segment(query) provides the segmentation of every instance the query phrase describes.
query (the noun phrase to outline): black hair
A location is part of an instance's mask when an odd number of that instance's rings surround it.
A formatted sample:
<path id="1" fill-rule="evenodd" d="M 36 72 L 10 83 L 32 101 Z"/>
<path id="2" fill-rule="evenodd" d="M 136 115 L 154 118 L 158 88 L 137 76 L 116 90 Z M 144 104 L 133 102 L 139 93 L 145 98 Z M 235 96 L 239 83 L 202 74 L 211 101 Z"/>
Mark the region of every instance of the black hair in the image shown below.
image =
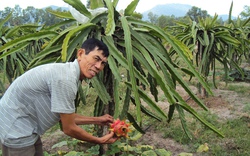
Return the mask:
<path id="1" fill-rule="evenodd" d="M 94 38 L 89 38 L 91 39 L 88 39 L 83 43 L 81 48 L 84 49 L 85 49 L 85 54 L 87 55 L 97 47 L 98 47 L 98 50 L 102 50 L 103 51 L 102 55 L 103 53 L 104 57 L 108 57 L 109 56 L 109 52 L 108 48 L 106 44 L 99 40 Z"/>

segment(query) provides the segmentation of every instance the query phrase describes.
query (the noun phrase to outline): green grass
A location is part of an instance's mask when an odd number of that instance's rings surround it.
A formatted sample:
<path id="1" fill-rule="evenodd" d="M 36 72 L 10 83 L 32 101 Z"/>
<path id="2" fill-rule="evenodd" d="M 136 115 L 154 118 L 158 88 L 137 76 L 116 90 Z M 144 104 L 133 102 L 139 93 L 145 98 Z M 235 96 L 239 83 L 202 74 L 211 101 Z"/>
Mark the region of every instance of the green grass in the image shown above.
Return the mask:
<path id="1" fill-rule="evenodd" d="M 241 95 L 245 96 L 249 96 L 250 94 L 250 89 L 249 91 L 250 85 L 246 85 L 239 83 L 229 83 L 227 89 L 233 91 L 234 91 Z"/>
<path id="2" fill-rule="evenodd" d="M 160 124 L 153 121 L 147 124 L 153 124 L 158 133 L 163 133 L 163 138 L 169 138 L 173 139 L 178 143 L 184 146 L 188 146 L 188 151 L 182 151 L 185 152 L 196 153 L 197 148 L 202 144 L 207 143 L 209 148 L 208 152 L 202 153 L 196 155 L 207 156 L 243 156 L 250 155 L 250 151 L 249 147 L 250 143 L 250 99 L 248 102 L 247 100 L 243 101 L 242 98 L 246 99 L 250 94 L 250 85 L 243 83 L 232 82 L 227 85 L 219 86 L 224 89 L 235 92 L 239 98 L 239 100 L 242 100 L 243 107 L 242 112 L 238 112 L 239 110 L 234 108 L 239 106 L 234 106 L 230 111 L 238 111 L 235 113 L 239 114 L 237 117 L 225 119 L 221 119 L 218 115 L 214 114 L 209 111 L 198 111 L 201 116 L 220 130 L 225 136 L 224 139 L 220 137 L 203 125 L 197 120 L 192 117 L 187 112 L 186 114 L 187 124 L 191 133 L 193 137 L 191 141 L 186 135 L 183 130 L 177 114 L 174 115 L 174 119 L 168 124 Z"/>
<path id="3" fill-rule="evenodd" d="M 249 103 L 245 103 L 245 106 L 243 108 L 243 113 L 249 113 L 250 111 L 250 101 Z"/>
<path id="4" fill-rule="evenodd" d="M 250 154 L 249 144 L 250 145 L 250 133 L 249 124 L 250 120 L 249 116 L 241 117 L 225 121 L 218 121 L 218 116 L 214 114 L 207 112 L 203 112 L 201 116 L 217 127 L 219 127 L 221 132 L 225 135 L 225 139 L 218 136 L 213 132 L 198 121 L 194 119 L 187 117 L 189 130 L 190 130 L 193 136 L 191 141 L 184 133 L 182 129 L 180 121 L 175 121 L 169 124 L 157 124 L 153 125 L 159 133 L 163 133 L 163 138 L 169 138 L 173 139 L 180 144 L 184 146 L 188 146 L 189 151 L 184 152 L 196 153 L 197 148 L 202 144 L 207 143 L 209 147 L 208 152 L 200 154 L 203 155 L 229 156 L 227 155 L 234 156 L 238 155 L 243 156 Z"/>

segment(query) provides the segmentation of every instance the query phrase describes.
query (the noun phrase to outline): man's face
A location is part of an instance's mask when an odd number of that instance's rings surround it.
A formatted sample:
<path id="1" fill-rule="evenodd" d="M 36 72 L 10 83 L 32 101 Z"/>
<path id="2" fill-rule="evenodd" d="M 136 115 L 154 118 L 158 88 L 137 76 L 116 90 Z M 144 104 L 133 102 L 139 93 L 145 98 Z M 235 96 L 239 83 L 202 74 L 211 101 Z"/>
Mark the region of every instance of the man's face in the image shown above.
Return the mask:
<path id="1" fill-rule="evenodd" d="M 85 49 L 79 49 L 78 52 L 78 60 L 80 68 L 80 78 L 81 80 L 85 78 L 91 79 L 92 78 L 101 71 L 102 71 L 105 66 L 107 63 L 107 57 L 104 57 L 102 53 L 103 52 L 102 50 L 98 50 L 97 46 L 93 51 L 89 52 L 89 54 L 85 55 Z"/>

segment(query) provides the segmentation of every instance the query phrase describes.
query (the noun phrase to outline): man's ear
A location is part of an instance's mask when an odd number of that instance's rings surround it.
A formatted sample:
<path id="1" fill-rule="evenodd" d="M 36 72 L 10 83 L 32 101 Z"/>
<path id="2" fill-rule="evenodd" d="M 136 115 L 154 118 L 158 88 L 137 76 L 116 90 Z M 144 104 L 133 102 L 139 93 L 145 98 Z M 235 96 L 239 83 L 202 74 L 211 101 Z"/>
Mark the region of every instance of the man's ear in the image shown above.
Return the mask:
<path id="1" fill-rule="evenodd" d="M 84 54 L 85 54 L 85 49 L 80 48 L 77 52 L 77 57 L 79 57 Z"/>

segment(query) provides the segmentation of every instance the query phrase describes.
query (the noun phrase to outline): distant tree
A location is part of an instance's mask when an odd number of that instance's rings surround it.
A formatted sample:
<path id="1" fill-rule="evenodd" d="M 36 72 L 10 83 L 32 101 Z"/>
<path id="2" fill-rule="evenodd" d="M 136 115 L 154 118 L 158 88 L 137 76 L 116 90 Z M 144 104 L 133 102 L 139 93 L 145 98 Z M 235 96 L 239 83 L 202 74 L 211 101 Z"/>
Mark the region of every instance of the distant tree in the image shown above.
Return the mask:
<path id="1" fill-rule="evenodd" d="M 194 6 L 187 12 L 186 16 L 190 17 L 192 20 L 198 22 L 198 18 L 202 18 L 205 19 L 206 17 L 210 17 L 209 16 L 206 10 L 200 10 L 202 9 L 195 6 Z"/>
<path id="2" fill-rule="evenodd" d="M 54 10 L 50 7 L 47 7 L 43 13 L 44 13 L 44 17 L 40 20 L 43 20 L 41 21 L 42 23 L 48 25 L 46 26 L 50 26 L 60 22 L 63 21 L 63 20 L 59 18 L 54 15 L 49 13 L 49 10 Z M 66 11 L 62 10 L 62 8 L 58 8 L 57 10 L 56 8 L 56 11 L 60 12 L 64 12 Z"/>
<path id="3" fill-rule="evenodd" d="M 19 18 L 22 17 L 22 8 L 18 5 L 14 5 L 16 6 L 12 9 L 11 10 L 12 14 L 12 18 L 8 21 L 11 23 L 9 24 L 13 26 L 14 25 L 19 25 L 23 23 L 23 18 Z M 8 11 L 7 11 L 8 13 L 10 12 Z"/>
<path id="4" fill-rule="evenodd" d="M 190 18 L 186 16 L 182 17 L 180 17 L 176 18 L 176 21 L 186 23 L 190 22 Z"/>
<path id="5" fill-rule="evenodd" d="M 41 9 L 36 9 L 36 12 L 34 18 L 35 16 L 35 21 L 39 23 L 47 23 L 43 21 L 47 20 L 46 19 L 48 12 L 45 11 L 47 10 Z"/>
<path id="6" fill-rule="evenodd" d="M 39 17 L 36 17 L 40 14 L 37 14 L 38 10 L 32 6 L 27 7 L 26 9 L 22 10 L 22 12 L 24 23 L 32 23 L 39 20 L 36 19 Z M 40 16 L 41 18 L 41 13 Z"/>
<path id="7" fill-rule="evenodd" d="M 156 25 L 158 21 L 158 15 L 154 14 L 151 12 L 150 13 L 149 11 L 148 16 L 150 23 L 151 23 Z"/>
<path id="8" fill-rule="evenodd" d="M 240 14 L 241 17 L 245 19 L 250 18 L 250 6 L 246 6 L 245 4 L 244 8 L 244 12 L 243 10 Z"/>
<path id="9" fill-rule="evenodd" d="M 217 23 L 221 25 L 223 25 L 225 22 L 222 17 L 221 17 L 217 19 Z"/>
<path id="10" fill-rule="evenodd" d="M 15 6 L 13 10 L 12 16 L 17 17 L 22 16 L 22 9 L 19 5 L 15 5 Z"/>
<path id="11" fill-rule="evenodd" d="M 167 26 L 171 26 L 175 25 L 175 16 L 174 15 L 170 16 L 161 15 L 158 19 L 158 21 L 157 19 L 159 27 L 163 28 Z"/>
<path id="12" fill-rule="evenodd" d="M 2 20 L 5 18 L 11 13 L 11 18 L 3 25 L 10 26 L 15 26 L 25 24 L 30 24 L 34 23 L 41 24 L 45 24 L 48 26 L 50 26 L 60 22 L 63 21 L 63 20 L 50 13 L 49 10 L 54 10 L 50 7 L 49 7 L 45 9 L 38 9 L 31 6 L 27 7 L 26 9 L 22 9 L 19 5 L 17 5 L 13 8 L 7 7 L 2 11 L 0 11 L 0 20 Z M 67 12 L 61 8 L 59 8 L 54 11 L 65 12 Z"/>
<path id="13" fill-rule="evenodd" d="M 12 11 L 13 10 L 9 7 L 6 7 L 2 12 L 1 10 L 0 16 L 1 14 L 0 18 L 1 16 L 0 20 L 2 20 L 6 18 Z M 10 19 L 8 22 L 4 23 L 4 25 L 10 25 Z"/>
<path id="14" fill-rule="evenodd" d="M 167 26 L 167 20 L 168 22 L 167 16 L 161 15 L 158 19 L 158 25 L 162 28 L 163 28 Z"/>
<path id="15" fill-rule="evenodd" d="M 149 21 L 149 22 L 162 28 L 174 26 L 176 26 L 176 21 L 185 23 L 190 22 L 190 18 L 186 17 L 188 16 L 180 17 L 176 17 L 173 15 L 169 16 L 165 15 L 162 15 L 158 17 L 158 15 L 154 14 L 151 12 L 150 11 L 148 15 Z"/>

